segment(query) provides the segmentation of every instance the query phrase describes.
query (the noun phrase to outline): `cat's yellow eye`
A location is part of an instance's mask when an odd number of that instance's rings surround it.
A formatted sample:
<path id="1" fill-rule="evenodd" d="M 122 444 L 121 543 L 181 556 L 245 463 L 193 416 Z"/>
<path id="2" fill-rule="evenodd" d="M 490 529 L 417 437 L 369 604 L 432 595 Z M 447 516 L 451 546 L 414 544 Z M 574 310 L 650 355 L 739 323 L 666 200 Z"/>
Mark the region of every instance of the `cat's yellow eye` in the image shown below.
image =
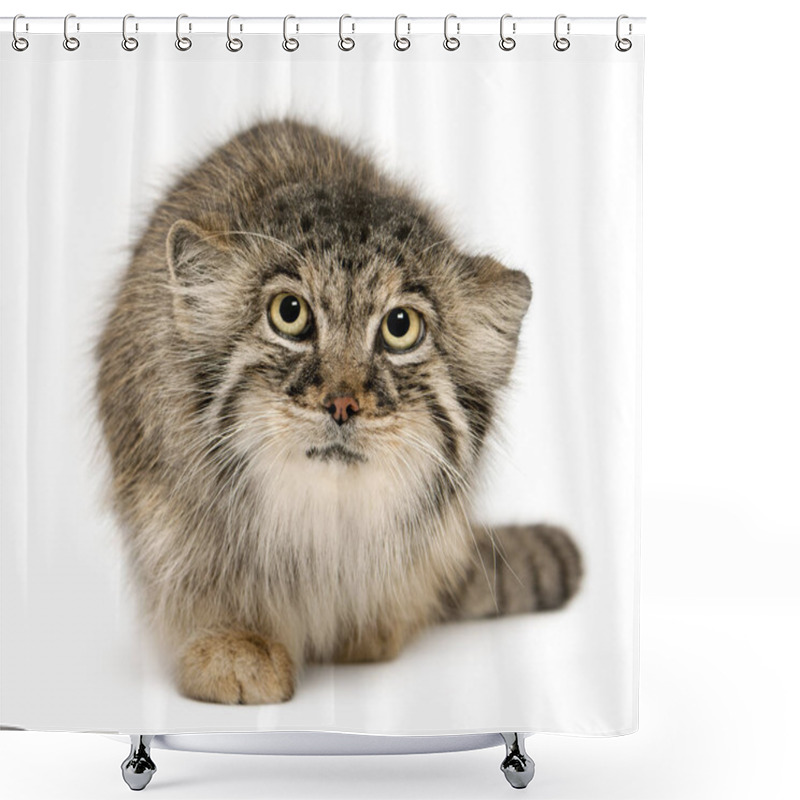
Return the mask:
<path id="1" fill-rule="evenodd" d="M 269 305 L 269 319 L 274 329 L 282 335 L 293 338 L 302 338 L 311 330 L 311 315 L 306 301 L 296 295 L 288 293 L 280 293 L 273 298 Z"/>
<path id="2" fill-rule="evenodd" d="M 388 312 L 384 317 L 381 324 L 381 331 L 385 347 L 391 351 L 400 352 L 409 350 L 417 345 L 422 339 L 424 332 L 424 325 L 421 315 L 413 309 L 408 307 L 397 307 Z"/>

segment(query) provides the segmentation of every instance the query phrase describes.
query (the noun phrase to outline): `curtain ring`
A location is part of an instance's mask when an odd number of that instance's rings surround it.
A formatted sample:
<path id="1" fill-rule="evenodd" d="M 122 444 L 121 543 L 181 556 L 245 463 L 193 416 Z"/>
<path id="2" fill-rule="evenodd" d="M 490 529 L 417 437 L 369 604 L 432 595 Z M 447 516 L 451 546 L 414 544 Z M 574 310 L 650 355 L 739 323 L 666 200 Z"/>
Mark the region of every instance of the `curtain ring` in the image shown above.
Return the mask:
<path id="1" fill-rule="evenodd" d="M 288 21 L 292 19 L 296 19 L 296 17 L 292 15 L 288 15 L 284 18 L 283 27 L 283 37 L 282 48 L 288 52 L 295 52 L 299 47 L 299 43 L 298 39 L 288 37 Z"/>
<path id="2" fill-rule="evenodd" d="M 29 44 L 27 39 L 18 35 L 17 30 L 17 23 L 19 19 L 25 19 L 24 15 L 19 14 L 14 16 L 12 26 L 12 46 L 15 51 L 22 52 L 28 48 Z"/>
<path id="3" fill-rule="evenodd" d="M 123 49 L 129 52 L 135 51 L 139 45 L 138 39 L 127 35 L 127 21 L 135 16 L 131 14 L 127 14 L 123 17 L 122 26 L 122 40 L 121 45 Z"/>
<path id="4" fill-rule="evenodd" d="M 71 18 L 75 18 L 76 14 L 67 14 L 64 19 L 64 37 L 63 46 L 67 51 L 76 51 L 80 45 L 80 42 L 78 38 L 69 35 L 68 28 L 68 22 Z"/>
<path id="5" fill-rule="evenodd" d="M 629 51 L 632 47 L 632 41 L 627 38 L 621 38 L 620 34 L 621 20 L 630 18 L 626 15 L 620 15 L 616 21 L 616 39 L 615 46 L 618 51 L 623 52 Z M 629 35 L 632 31 L 632 27 L 629 23 Z"/>
<path id="6" fill-rule="evenodd" d="M 568 18 L 565 14 L 560 14 L 555 17 L 554 24 L 554 35 L 555 39 L 553 44 L 554 48 L 560 52 L 563 52 L 569 49 L 571 42 L 565 37 L 559 36 L 558 26 L 559 28 L 559 20 Z M 570 23 L 567 21 L 566 32 L 568 36 L 570 32 Z"/>
<path id="7" fill-rule="evenodd" d="M 443 45 L 446 50 L 451 51 L 457 50 L 460 46 L 460 40 L 455 36 L 449 36 L 448 31 L 448 24 L 450 19 L 457 19 L 456 14 L 448 14 L 444 20 L 444 40 Z M 457 22 L 457 34 L 460 30 L 460 26 Z"/>
<path id="8" fill-rule="evenodd" d="M 231 24 L 234 19 L 239 19 L 239 15 L 232 15 L 228 17 L 226 32 L 227 36 L 226 48 L 231 52 L 237 52 L 241 50 L 243 46 L 242 40 L 238 38 L 232 38 L 231 33 Z"/>
<path id="9" fill-rule="evenodd" d="M 352 19 L 351 15 L 345 14 L 339 18 L 339 40 L 338 45 L 341 50 L 346 51 L 352 50 L 355 46 L 355 41 L 350 37 L 343 37 L 343 23 L 345 19 Z M 355 31 L 355 26 L 352 22 L 352 30 Z"/>
<path id="10" fill-rule="evenodd" d="M 178 50 L 183 51 L 189 50 L 192 46 L 192 40 L 188 37 L 182 35 L 180 31 L 180 23 L 182 19 L 188 18 L 188 14 L 179 14 L 176 19 L 176 38 L 175 45 Z"/>
<path id="11" fill-rule="evenodd" d="M 500 20 L 500 38 L 499 47 L 506 52 L 514 49 L 516 45 L 516 40 L 509 36 L 505 36 L 504 31 L 504 24 L 506 19 L 512 19 L 512 14 L 503 14 Z"/>
<path id="12" fill-rule="evenodd" d="M 399 23 L 400 19 L 407 19 L 406 15 L 402 14 L 395 17 L 394 32 L 395 39 L 394 44 L 395 49 L 399 51 L 405 51 L 409 49 L 411 45 L 411 40 L 407 37 L 400 37 L 399 32 Z M 407 23 L 407 32 L 410 33 L 410 23 Z"/>

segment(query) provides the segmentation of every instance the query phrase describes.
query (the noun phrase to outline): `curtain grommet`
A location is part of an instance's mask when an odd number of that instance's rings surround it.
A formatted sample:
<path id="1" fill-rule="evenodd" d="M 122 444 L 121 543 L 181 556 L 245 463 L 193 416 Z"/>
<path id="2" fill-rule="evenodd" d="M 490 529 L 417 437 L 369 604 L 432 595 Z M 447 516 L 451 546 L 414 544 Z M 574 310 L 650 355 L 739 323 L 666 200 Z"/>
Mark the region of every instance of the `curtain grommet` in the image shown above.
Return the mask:
<path id="1" fill-rule="evenodd" d="M 351 15 L 345 14 L 339 18 L 339 38 L 338 45 L 339 49 L 345 52 L 348 52 L 354 49 L 355 45 L 354 39 L 350 36 L 346 37 L 343 34 L 343 24 L 345 19 L 352 19 Z M 353 32 L 355 31 L 355 27 L 354 23 L 351 23 Z"/>
<path id="2" fill-rule="evenodd" d="M 12 48 L 18 52 L 24 52 L 29 46 L 29 42 L 26 38 L 18 36 L 17 27 L 18 19 L 25 19 L 25 15 L 19 14 L 14 16 L 12 26 Z"/>
<path id="3" fill-rule="evenodd" d="M 232 37 L 231 30 L 231 24 L 234 19 L 239 19 L 239 15 L 230 15 L 227 20 L 226 37 L 227 35 L 226 47 L 229 52 L 239 52 L 243 47 L 243 42 L 240 38 Z M 241 25 L 240 30 L 241 32 Z"/>
<path id="4" fill-rule="evenodd" d="M 512 50 L 516 47 L 516 41 L 513 37 L 505 35 L 504 25 L 506 19 L 512 19 L 512 14 L 503 14 L 500 19 L 500 36 L 499 47 L 504 51 L 508 52 Z M 515 23 L 512 23 L 512 33 L 516 33 L 516 27 Z"/>
<path id="5" fill-rule="evenodd" d="M 399 21 L 402 19 L 407 19 L 407 15 L 401 14 L 396 16 L 394 26 L 394 48 L 402 53 L 411 47 L 411 40 L 407 37 L 410 32 L 410 23 L 407 23 L 407 35 L 402 37 L 399 35 Z"/>
<path id="6" fill-rule="evenodd" d="M 570 33 L 570 23 L 567 21 L 566 28 L 566 36 L 559 36 L 559 21 L 562 19 L 567 19 L 567 15 L 563 14 L 560 14 L 555 17 L 554 24 L 554 40 L 553 45 L 556 50 L 560 52 L 564 52 L 569 49 L 571 42 L 567 37 Z"/>
<path id="7" fill-rule="evenodd" d="M 133 52 L 138 48 L 139 44 L 138 39 L 127 34 L 127 24 L 129 19 L 133 19 L 135 15 L 127 14 L 123 17 L 122 26 L 122 38 L 121 47 L 128 52 Z M 138 24 L 136 28 L 138 31 Z"/>
<path id="8" fill-rule="evenodd" d="M 628 52 L 632 47 L 632 42 L 629 38 L 621 37 L 620 33 L 621 23 L 622 19 L 629 19 L 628 15 L 621 15 L 617 17 L 616 24 L 616 37 L 615 48 L 620 52 Z M 629 22 L 628 27 L 628 34 L 632 34 L 632 26 Z"/>
<path id="9" fill-rule="evenodd" d="M 179 14 L 176 19 L 176 36 L 175 47 L 182 52 L 188 51 L 192 46 L 192 40 L 187 36 L 182 35 L 180 29 L 180 23 L 182 19 L 188 18 L 188 14 Z M 191 32 L 191 23 L 188 28 Z"/>
<path id="10" fill-rule="evenodd" d="M 446 50 L 452 52 L 458 49 L 461 43 L 459 38 L 456 36 L 450 36 L 448 28 L 449 24 L 449 20 L 458 18 L 455 14 L 447 14 L 444 20 L 444 38 L 443 45 Z M 460 23 L 456 22 L 456 34 L 460 33 Z"/>
<path id="11" fill-rule="evenodd" d="M 297 18 L 293 15 L 288 15 L 284 17 L 283 26 L 283 39 L 282 46 L 285 51 L 290 52 L 294 52 L 299 48 L 300 44 L 297 38 L 291 37 L 288 36 L 288 21 Z M 299 31 L 299 26 L 295 29 Z"/>
<path id="12" fill-rule="evenodd" d="M 65 50 L 73 52 L 80 47 L 80 41 L 77 37 L 69 35 L 68 26 L 69 20 L 76 18 L 75 14 L 70 13 L 65 16 L 64 21 L 64 35 L 63 46 Z M 76 22 L 76 30 L 80 30 L 78 25 Z"/>

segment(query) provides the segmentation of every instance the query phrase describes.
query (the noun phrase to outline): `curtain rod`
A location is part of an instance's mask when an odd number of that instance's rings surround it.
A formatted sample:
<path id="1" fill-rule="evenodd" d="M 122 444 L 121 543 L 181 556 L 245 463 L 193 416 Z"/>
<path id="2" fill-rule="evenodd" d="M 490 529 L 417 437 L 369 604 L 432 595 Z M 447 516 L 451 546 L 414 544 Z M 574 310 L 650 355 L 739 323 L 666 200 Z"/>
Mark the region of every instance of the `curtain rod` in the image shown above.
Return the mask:
<path id="1" fill-rule="evenodd" d="M 562 15 L 558 25 L 570 25 L 570 35 L 590 34 L 615 35 L 617 22 L 616 17 L 571 17 Z M 120 33 L 122 29 L 122 17 L 82 17 L 77 15 L 69 19 L 70 30 L 85 33 Z M 282 34 L 285 17 L 243 17 L 235 17 L 234 28 L 238 33 L 255 34 Z M 516 35 L 539 34 L 553 34 L 555 17 L 508 17 L 505 22 L 507 31 Z M 314 17 L 296 16 L 291 19 L 291 28 L 298 34 L 337 34 L 340 29 L 339 17 Z M 64 17 L 49 17 L 21 16 L 17 22 L 17 33 L 22 34 L 64 34 Z M 383 33 L 394 31 L 395 17 L 365 17 L 348 15 L 343 24 L 347 33 Z M 449 21 L 458 35 L 498 33 L 501 17 L 455 17 Z M 176 17 L 132 17 L 127 21 L 128 32 L 175 33 Z M 226 33 L 228 21 L 226 17 L 202 17 L 187 15 L 181 21 L 181 26 L 193 34 Z M 442 35 L 445 17 L 403 17 L 399 21 L 402 31 L 418 35 L 431 34 Z M 623 35 L 643 34 L 646 19 L 642 17 L 626 17 L 623 21 Z M 13 17 L 1 17 L 0 31 L 11 33 L 13 26 Z"/>

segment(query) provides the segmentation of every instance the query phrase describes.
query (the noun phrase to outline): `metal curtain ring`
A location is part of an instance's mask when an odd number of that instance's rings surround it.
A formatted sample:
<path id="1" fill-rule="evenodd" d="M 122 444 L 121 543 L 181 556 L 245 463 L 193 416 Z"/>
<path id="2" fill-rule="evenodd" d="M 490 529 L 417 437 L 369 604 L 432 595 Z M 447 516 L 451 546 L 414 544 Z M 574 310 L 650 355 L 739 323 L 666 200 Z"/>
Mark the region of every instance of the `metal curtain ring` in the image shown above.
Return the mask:
<path id="1" fill-rule="evenodd" d="M 233 38 L 231 34 L 231 24 L 234 19 L 239 19 L 238 15 L 232 15 L 228 17 L 226 33 L 227 35 L 226 48 L 231 52 L 237 52 L 241 50 L 243 46 L 242 40 L 238 38 Z"/>
<path id="2" fill-rule="evenodd" d="M 180 23 L 182 19 L 188 18 L 188 14 L 179 14 L 176 19 L 176 38 L 175 45 L 178 50 L 183 51 L 189 50 L 192 46 L 192 40 L 188 37 L 182 35 L 180 31 Z M 191 25 L 189 29 L 191 30 Z"/>
<path id="3" fill-rule="evenodd" d="M 15 51 L 22 52 L 28 48 L 29 44 L 27 39 L 18 35 L 17 30 L 17 23 L 19 19 L 25 19 L 24 15 L 19 14 L 14 16 L 12 26 L 12 46 Z"/>
<path id="4" fill-rule="evenodd" d="M 405 51 L 409 49 L 411 45 L 411 40 L 407 37 L 400 37 L 399 32 L 399 23 L 400 19 L 407 19 L 406 15 L 402 14 L 395 17 L 394 32 L 395 39 L 394 42 L 394 46 L 397 51 Z M 410 23 L 407 23 L 407 31 L 410 35 Z"/>
<path id="5" fill-rule="evenodd" d="M 559 27 L 559 20 L 568 18 L 565 14 L 560 14 L 555 17 L 554 24 L 554 48 L 560 52 L 563 52 L 569 49 L 571 42 L 565 37 L 559 36 L 558 25 Z M 566 31 L 568 36 L 570 32 L 570 24 L 568 21 Z"/>
<path id="6" fill-rule="evenodd" d="M 288 15 L 284 18 L 283 27 L 283 37 L 282 48 L 288 52 L 296 51 L 299 47 L 299 43 L 298 39 L 288 37 L 288 21 L 297 18 L 292 15 Z"/>
<path id="7" fill-rule="evenodd" d="M 121 45 L 123 49 L 129 52 L 135 51 L 139 45 L 138 39 L 127 35 L 127 21 L 135 16 L 131 14 L 127 14 L 123 17 L 122 26 L 122 40 Z"/>
<path id="8" fill-rule="evenodd" d="M 77 16 L 74 14 L 67 14 L 64 19 L 64 34 L 63 47 L 69 51 L 74 51 L 78 49 L 80 45 L 80 42 L 78 38 L 69 35 L 68 28 L 68 20 Z"/>
<path id="9" fill-rule="evenodd" d="M 443 45 L 446 50 L 451 51 L 457 50 L 460 46 L 460 40 L 454 36 L 449 36 L 448 29 L 449 20 L 457 18 L 455 14 L 448 14 L 444 20 L 444 38 Z M 460 26 L 457 22 L 457 33 L 459 32 Z"/>
<path id="10" fill-rule="evenodd" d="M 355 46 L 355 41 L 350 37 L 343 37 L 343 23 L 345 19 L 352 19 L 351 15 L 345 14 L 339 18 L 339 40 L 338 45 L 341 50 L 346 51 L 352 50 Z M 355 29 L 354 23 L 352 24 L 353 32 Z"/>
<path id="11" fill-rule="evenodd" d="M 512 19 L 512 14 L 505 14 L 501 16 L 500 23 L 500 39 L 499 46 L 502 50 L 507 51 L 513 50 L 516 45 L 516 40 L 510 36 L 506 36 L 504 32 L 504 24 L 506 19 Z M 514 30 L 515 26 L 511 29 Z"/>
<path id="12" fill-rule="evenodd" d="M 618 51 L 622 52 L 626 52 L 630 50 L 632 46 L 632 41 L 627 38 L 622 38 L 620 35 L 621 20 L 630 18 L 626 15 L 620 15 L 616 21 L 616 39 L 615 46 Z M 631 33 L 632 29 L 631 25 L 629 23 L 629 34 Z"/>

